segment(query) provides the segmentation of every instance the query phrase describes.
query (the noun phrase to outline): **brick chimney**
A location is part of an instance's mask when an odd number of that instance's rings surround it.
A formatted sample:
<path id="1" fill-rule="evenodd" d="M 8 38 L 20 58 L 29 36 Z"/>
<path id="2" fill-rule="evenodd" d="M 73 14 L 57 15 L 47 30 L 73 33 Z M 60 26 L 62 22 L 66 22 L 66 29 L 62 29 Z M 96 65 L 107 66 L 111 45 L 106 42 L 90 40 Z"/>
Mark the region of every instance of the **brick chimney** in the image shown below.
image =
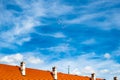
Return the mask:
<path id="1" fill-rule="evenodd" d="M 114 77 L 114 80 L 118 80 L 118 78 L 116 77 Z"/>
<path id="2" fill-rule="evenodd" d="M 57 80 L 57 71 L 56 67 L 52 67 L 52 73 L 54 80 Z"/>
<path id="3" fill-rule="evenodd" d="M 20 70 L 22 75 L 25 76 L 26 75 L 25 66 L 25 62 L 21 62 L 20 65 Z"/>
<path id="4" fill-rule="evenodd" d="M 95 73 L 92 73 L 91 76 L 91 80 L 96 80 Z"/>

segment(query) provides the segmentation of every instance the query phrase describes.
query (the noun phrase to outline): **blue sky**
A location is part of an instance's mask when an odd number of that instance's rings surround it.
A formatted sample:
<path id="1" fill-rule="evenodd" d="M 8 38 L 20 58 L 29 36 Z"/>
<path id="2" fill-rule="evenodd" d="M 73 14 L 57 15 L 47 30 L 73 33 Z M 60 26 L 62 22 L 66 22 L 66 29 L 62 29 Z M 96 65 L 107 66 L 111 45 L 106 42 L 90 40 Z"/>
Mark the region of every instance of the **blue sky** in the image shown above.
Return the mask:
<path id="1" fill-rule="evenodd" d="M 50 70 L 52 66 L 57 66 L 59 72 L 67 73 L 67 68 L 70 64 L 70 73 L 72 74 L 85 75 L 90 76 L 91 73 L 95 72 L 98 77 L 106 78 L 108 80 L 112 80 L 114 75 L 120 78 L 119 73 L 120 75 L 120 59 L 119 61 L 120 55 L 120 1 L 118 0 L 62 0 L 8 0 L 10 1 L 4 0 L 0 0 L 0 37 L 0 63 L 15 65 L 19 65 L 19 62 L 24 60 L 26 62 L 26 66 L 29 67 L 41 69 Z"/>

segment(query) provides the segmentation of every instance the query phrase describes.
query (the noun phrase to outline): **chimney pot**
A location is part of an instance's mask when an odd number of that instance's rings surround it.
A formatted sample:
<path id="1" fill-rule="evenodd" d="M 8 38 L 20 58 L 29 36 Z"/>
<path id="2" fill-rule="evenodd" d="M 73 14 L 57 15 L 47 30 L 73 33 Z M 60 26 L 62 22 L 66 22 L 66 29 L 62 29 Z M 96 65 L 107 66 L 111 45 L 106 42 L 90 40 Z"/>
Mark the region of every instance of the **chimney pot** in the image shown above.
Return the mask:
<path id="1" fill-rule="evenodd" d="M 95 73 L 92 73 L 91 76 L 91 80 L 96 80 L 95 75 Z"/>
<path id="2" fill-rule="evenodd" d="M 52 73 L 54 80 L 57 80 L 57 70 L 55 66 L 53 67 L 52 68 Z"/>
<path id="3" fill-rule="evenodd" d="M 21 62 L 20 65 L 21 74 L 24 76 L 25 74 L 26 76 L 25 66 L 25 62 Z"/>
<path id="4" fill-rule="evenodd" d="M 118 78 L 116 77 L 114 77 L 114 80 L 118 80 Z"/>

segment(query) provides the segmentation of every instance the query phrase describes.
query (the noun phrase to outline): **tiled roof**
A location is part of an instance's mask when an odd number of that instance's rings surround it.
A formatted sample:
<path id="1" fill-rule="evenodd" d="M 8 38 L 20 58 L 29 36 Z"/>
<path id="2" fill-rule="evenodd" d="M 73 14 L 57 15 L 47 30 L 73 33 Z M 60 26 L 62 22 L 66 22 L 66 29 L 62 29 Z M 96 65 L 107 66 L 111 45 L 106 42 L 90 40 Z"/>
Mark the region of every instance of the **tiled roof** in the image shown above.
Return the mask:
<path id="1" fill-rule="evenodd" d="M 49 71 L 40 70 L 28 68 L 26 68 L 26 75 L 24 76 L 22 76 L 20 70 L 19 66 L 13 66 L 4 64 L 0 64 L 0 80 L 53 80 L 53 77 L 51 72 Z M 90 78 L 89 77 L 81 76 L 74 75 L 61 73 L 58 73 L 58 80 L 90 80 Z M 96 79 L 99 80 L 103 80 L 101 79 Z"/>

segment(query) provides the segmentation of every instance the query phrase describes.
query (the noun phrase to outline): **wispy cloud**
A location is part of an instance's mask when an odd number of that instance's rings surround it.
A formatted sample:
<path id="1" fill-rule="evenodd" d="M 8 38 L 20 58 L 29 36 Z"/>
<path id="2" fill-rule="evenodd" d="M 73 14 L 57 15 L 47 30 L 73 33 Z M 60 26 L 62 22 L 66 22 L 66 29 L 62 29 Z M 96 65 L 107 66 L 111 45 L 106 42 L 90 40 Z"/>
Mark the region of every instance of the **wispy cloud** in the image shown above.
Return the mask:
<path id="1" fill-rule="evenodd" d="M 96 16 L 100 15 L 96 13 L 92 14 L 87 14 L 81 15 L 81 16 L 71 20 L 64 21 L 65 23 L 72 24 L 81 24 L 82 23 L 90 20 L 96 18 Z"/>
<path id="2" fill-rule="evenodd" d="M 37 34 L 43 36 L 48 36 L 56 38 L 66 38 L 66 35 L 61 32 L 51 33 L 47 34 L 49 33 L 42 33 L 34 32 Z"/>
<path id="3" fill-rule="evenodd" d="M 99 77 L 100 77 L 111 80 L 115 75 L 119 77 L 117 73 L 120 73 L 116 70 L 119 70 L 120 64 L 119 64 L 112 60 L 107 60 L 97 59 L 93 60 L 92 57 L 95 57 L 96 54 L 90 53 L 89 54 L 85 54 L 75 58 L 72 58 L 62 59 L 58 61 L 53 62 L 49 64 L 44 64 L 44 66 L 40 68 L 51 69 L 49 68 L 55 65 L 56 67 L 57 65 L 58 71 L 67 73 L 67 69 L 69 65 L 70 67 L 70 72 L 71 74 L 84 75 L 90 76 L 91 73 L 95 72 L 98 78 Z M 109 66 L 110 65 L 112 66 Z M 105 76 L 106 75 L 108 76 Z"/>
<path id="4" fill-rule="evenodd" d="M 66 36 L 62 33 L 56 33 L 52 35 L 56 38 L 65 38 Z"/>
<path id="5" fill-rule="evenodd" d="M 95 72 L 97 76 L 98 77 L 102 77 L 108 79 L 113 79 L 111 78 L 115 75 L 118 75 L 119 71 L 120 64 L 119 64 L 112 60 L 102 60 L 102 58 L 97 59 L 93 60 L 93 57 L 97 56 L 96 55 L 96 53 L 83 54 L 83 55 L 78 56 L 75 58 L 64 58 L 57 61 L 50 61 L 49 63 L 50 58 L 44 58 L 44 59 L 41 57 L 36 56 L 30 53 L 24 54 L 26 55 L 19 53 L 15 53 L 17 54 L 7 55 L 1 55 L 0 58 L 1 56 L 0 62 L 3 63 L 11 64 L 15 65 L 19 65 L 19 62 L 23 61 L 22 60 L 26 61 L 26 66 L 34 68 L 36 68 L 50 70 L 51 70 L 52 65 L 53 66 L 57 66 L 59 72 L 63 72 L 67 73 L 67 69 L 69 65 L 70 67 L 70 73 L 72 74 L 83 75 L 90 76 L 91 73 Z M 44 61 L 45 59 L 46 61 L 46 62 Z M 103 76 L 106 75 L 108 76 Z M 30 55 L 27 55 L 28 54 Z M 24 58 L 26 59 L 23 59 Z M 35 65 L 37 66 L 34 66 Z M 112 66 L 109 66 L 110 65 Z"/>
<path id="6" fill-rule="evenodd" d="M 27 54 L 29 53 L 25 54 L 19 53 L 14 53 L 16 54 L 6 55 L 5 54 L 0 56 L 1 60 L 0 58 L 0 63 L 5 63 L 13 65 L 19 65 L 20 62 L 24 60 L 24 62 L 25 60 L 28 65 L 31 64 L 31 65 L 34 64 L 40 64 L 44 62 L 40 57 L 36 57 L 35 55 Z"/>
<path id="7" fill-rule="evenodd" d="M 119 7 L 116 6 L 120 3 L 119 1 L 106 0 L 102 1 L 104 0 L 100 1 L 97 1 L 91 2 L 86 5 L 83 5 L 79 6 L 81 10 L 80 11 L 82 12 L 78 12 L 76 13 L 78 16 L 70 20 L 70 19 L 63 21 L 63 22 L 71 25 L 72 24 L 82 24 L 87 26 L 92 27 L 98 28 L 104 30 L 119 29 L 120 29 L 119 26 L 120 25 L 119 22 L 120 24 L 119 19 L 120 15 L 117 13 L 119 13 L 118 9 L 119 11 Z M 110 10 L 104 9 L 106 8 L 111 8 Z"/>
<path id="8" fill-rule="evenodd" d="M 30 56 L 27 60 L 27 62 L 29 62 L 31 64 L 39 64 L 43 63 L 43 59 L 42 61 L 39 57 Z"/>
<path id="9" fill-rule="evenodd" d="M 110 59 L 111 57 L 112 56 L 108 53 L 105 53 L 104 56 L 106 59 Z"/>
<path id="10" fill-rule="evenodd" d="M 25 42 L 29 42 L 31 39 L 31 37 L 27 37 L 23 38 L 18 41 L 15 42 L 20 45 L 21 45 Z"/>
<path id="11" fill-rule="evenodd" d="M 94 68 L 91 66 L 87 66 L 83 69 L 87 72 L 85 73 L 95 73 Z"/>
<path id="12" fill-rule="evenodd" d="M 1 63 L 6 63 L 15 65 L 17 61 L 18 62 L 19 62 L 23 60 L 23 55 L 20 54 L 20 53 L 16 53 L 18 54 L 8 55 L 2 56 L 0 60 Z"/>
<path id="13" fill-rule="evenodd" d="M 63 4 L 59 1 L 55 1 L 51 4 L 52 3 L 47 3 L 50 5 L 46 6 L 49 8 L 46 10 L 50 10 L 48 12 L 50 16 L 57 17 L 63 15 L 65 15 L 73 11 L 73 6 Z M 51 7 L 50 8 L 50 6 L 51 6 Z"/>
<path id="14" fill-rule="evenodd" d="M 96 43 L 96 40 L 94 39 L 90 39 L 86 40 L 80 43 L 83 44 L 87 45 L 94 44 Z"/>
<path id="15" fill-rule="evenodd" d="M 39 50 L 44 50 L 45 49 L 46 50 L 50 50 L 48 51 L 53 52 L 57 54 L 58 53 L 69 53 L 70 51 L 74 51 L 76 49 L 70 46 L 70 45 L 66 43 L 67 44 L 64 43 L 60 43 L 62 44 L 57 44 L 59 45 L 51 47 L 47 48 L 45 48 L 43 49 L 43 48 Z"/>
<path id="16" fill-rule="evenodd" d="M 7 24 L 11 26 L 11 28 L 7 28 L 9 29 L 4 32 L 1 32 L 1 36 L 0 38 L 2 39 L 2 43 L 6 43 L 10 45 L 7 45 L 6 46 L 7 47 L 12 46 L 12 44 L 16 44 L 21 45 L 25 42 L 30 41 L 31 37 L 30 36 L 30 32 L 31 34 L 36 26 L 40 26 L 44 24 L 48 24 L 46 23 L 44 23 L 40 20 L 44 17 L 50 17 L 62 15 L 66 14 L 71 11 L 72 11 L 72 7 L 71 7 L 68 5 L 63 4 L 58 1 L 56 1 L 52 3 L 48 1 L 47 2 L 42 0 L 38 1 L 39 0 L 30 2 L 24 1 L 20 1 L 14 0 L 16 1 L 6 3 L 3 1 L 0 2 L 1 5 L 0 8 L 2 11 L 0 12 L 2 12 L 0 16 L 0 23 L 1 21 L 0 25 L 4 25 L 3 26 Z M 18 12 L 17 11 L 15 16 L 15 14 L 16 9 L 14 7 L 13 9 L 11 8 L 10 10 L 5 7 L 9 5 L 13 5 L 15 4 L 18 6 L 15 6 L 21 8 L 21 11 Z M 61 33 L 57 33 L 49 35 L 50 36 L 52 36 L 57 38 L 61 38 L 66 37 Z M 6 47 L 5 46 L 1 46 L 3 45 L 0 46 L 2 47 Z M 7 16 L 7 17 L 4 16 L 8 15 Z M 17 15 L 19 16 L 16 16 L 16 14 Z"/>

